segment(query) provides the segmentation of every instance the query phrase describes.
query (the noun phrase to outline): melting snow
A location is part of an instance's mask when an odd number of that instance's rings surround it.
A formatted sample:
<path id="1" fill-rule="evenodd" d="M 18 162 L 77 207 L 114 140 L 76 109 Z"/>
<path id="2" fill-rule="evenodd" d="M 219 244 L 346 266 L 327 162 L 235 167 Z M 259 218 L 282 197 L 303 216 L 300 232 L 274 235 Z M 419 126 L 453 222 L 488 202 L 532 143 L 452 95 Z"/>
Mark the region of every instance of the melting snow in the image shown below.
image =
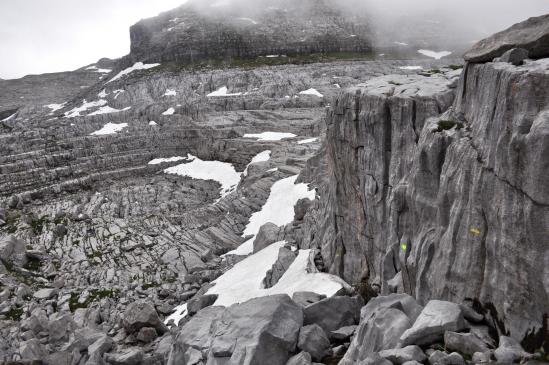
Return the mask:
<path id="1" fill-rule="evenodd" d="M 173 108 L 169 108 L 169 109 L 162 113 L 162 115 L 173 115 L 175 113 L 175 109 Z"/>
<path id="2" fill-rule="evenodd" d="M 107 104 L 107 101 L 102 99 L 97 101 L 89 102 L 87 102 L 84 98 L 82 106 L 73 109 L 65 113 L 65 117 L 69 118 L 73 118 L 81 115 L 79 114 L 91 108 L 103 106 Z"/>
<path id="3" fill-rule="evenodd" d="M 259 139 L 257 140 L 259 141 L 279 141 L 283 139 L 296 137 L 296 135 L 291 133 L 273 132 L 262 132 L 264 133 L 256 134 L 246 134 L 242 137 L 247 138 Z"/>
<path id="4" fill-rule="evenodd" d="M 314 88 L 310 88 L 310 89 L 303 91 L 302 91 L 298 94 L 307 95 L 313 95 L 322 98 L 323 96 L 322 94 L 315 89 Z"/>
<path id="5" fill-rule="evenodd" d="M 187 314 L 187 303 L 186 303 L 182 305 L 177 307 L 174 313 L 167 317 L 164 323 L 166 324 L 171 321 L 169 320 L 174 320 L 174 323 L 177 325 L 181 319 L 183 319 Z"/>
<path id="6" fill-rule="evenodd" d="M 313 190 L 309 190 L 307 185 L 302 183 L 296 185 L 297 175 L 277 181 L 272 187 L 270 194 L 265 204 L 260 211 L 253 214 L 243 233 L 243 236 L 255 235 L 258 233 L 261 226 L 267 223 L 273 223 L 279 226 L 283 226 L 292 222 L 294 217 L 294 206 L 300 199 L 307 198 L 314 200 L 317 193 Z M 238 255 L 247 255 L 253 252 L 253 243 L 255 236 L 244 243 L 235 250 L 228 253 Z"/>
<path id="7" fill-rule="evenodd" d="M 107 105 L 100 108 L 92 113 L 89 114 L 89 116 L 105 114 L 116 113 L 124 111 L 131 109 L 131 107 L 127 107 L 121 110 L 113 108 Z"/>
<path id="8" fill-rule="evenodd" d="M 207 95 L 207 97 L 214 97 L 233 96 L 239 96 L 243 94 L 241 93 L 228 93 L 228 88 L 224 86 L 217 90 Z"/>
<path id="9" fill-rule="evenodd" d="M 307 144 L 312 143 L 318 141 L 318 138 L 310 138 L 312 139 L 307 139 L 299 141 L 298 140 L 298 144 Z"/>
<path id="10" fill-rule="evenodd" d="M 119 79 L 124 76 L 138 70 L 144 70 L 156 67 L 160 65 L 159 63 L 149 64 L 143 64 L 142 62 L 138 62 L 133 65 L 133 66 L 126 69 L 118 73 L 114 78 L 107 82 L 108 83 L 112 82 Z"/>
<path id="11" fill-rule="evenodd" d="M 424 68 L 421 66 L 403 66 L 398 68 L 401 68 L 399 69 L 408 70 L 421 70 Z"/>
<path id="12" fill-rule="evenodd" d="M 62 109 L 66 104 L 66 102 L 65 102 L 61 104 L 53 104 L 45 105 L 45 107 L 51 109 L 51 113 L 49 114 L 53 114 L 56 111 Z"/>
<path id="13" fill-rule="evenodd" d="M 128 123 L 122 123 L 118 124 L 114 123 L 107 123 L 104 127 L 99 130 L 92 133 L 90 134 L 93 135 L 103 135 L 116 134 L 116 133 L 121 131 L 125 128 L 128 127 Z"/>
<path id="14" fill-rule="evenodd" d="M 88 67 L 87 66 L 86 70 L 92 70 L 99 73 L 109 73 L 113 70 L 109 69 L 101 69 L 99 68 L 95 65 L 92 66 Z"/>
<path id="15" fill-rule="evenodd" d="M 418 53 L 422 54 L 428 57 L 430 57 L 436 59 L 440 59 L 444 57 L 448 56 L 452 54 L 452 52 L 446 51 L 437 52 L 429 50 L 425 50 L 421 49 L 422 50 L 418 50 Z"/>
<path id="16" fill-rule="evenodd" d="M 167 89 L 164 95 L 165 96 L 176 96 L 177 94 L 177 92 L 175 90 Z"/>
<path id="17" fill-rule="evenodd" d="M 155 165 L 163 163 L 174 162 L 175 162 L 183 160 L 187 160 L 187 158 L 179 156 L 175 157 L 167 158 L 161 158 L 155 159 L 149 162 L 148 164 L 151 165 Z"/>
<path id="18" fill-rule="evenodd" d="M 270 150 L 266 150 L 253 157 L 251 161 L 247 166 L 243 173 L 244 176 L 247 176 L 247 174 L 249 166 L 256 163 L 269 161 L 271 156 L 271 152 Z"/>
<path id="19" fill-rule="evenodd" d="M 164 170 L 165 173 L 190 177 L 196 179 L 218 181 L 221 185 L 221 196 L 222 198 L 234 191 L 234 190 L 240 181 L 240 174 L 237 172 L 232 164 L 218 161 L 204 161 L 190 154 L 188 154 L 187 160 L 191 160 L 191 163 L 181 164 Z"/>
<path id="20" fill-rule="evenodd" d="M 287 294 L 291 297 L 295 292 L 304 291 L 310 291 L 330 297 L 336 294 L 346 284 L 338 277 L 324 273 L 308 273 L 307 268 L 310 263 L 311 250 L 300 250 L 297 257 L 276 285 L 271 288 L 265 289 L 262 284 L 264 277 L 278 258 L 279 249 L 285 245 L 284 241 L 271 245 L 238 263 L 231 269 L 214 281 L 214 285 L 206 294 L 217 294 L 218 297 L 214 305 L 219 306 L 228 306 L 238 303 L 242 303 L 254 298 L 278 294 Z"/>

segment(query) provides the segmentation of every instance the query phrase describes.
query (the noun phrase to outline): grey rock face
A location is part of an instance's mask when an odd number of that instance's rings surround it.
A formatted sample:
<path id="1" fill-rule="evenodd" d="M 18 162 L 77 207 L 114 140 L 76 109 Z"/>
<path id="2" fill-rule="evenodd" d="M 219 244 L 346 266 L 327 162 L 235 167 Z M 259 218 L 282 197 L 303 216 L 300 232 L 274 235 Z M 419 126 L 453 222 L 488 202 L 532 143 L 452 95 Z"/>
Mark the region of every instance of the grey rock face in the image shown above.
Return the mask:
<path id="1" fill-rule="evenodd" d="M 279 249 L 279 254 L 277 260 L 273 265 L 271 269 L 267 272 L 264 281 L 264 287 L 269 288 L 273 287 L 280 279 L 289 268 L 295 260 L 297 256 L 297 252 L 294 252 L 284 246 Z"/>
<path id="2" fill-rule="evenodd" d="M 304 308 L 304 322 L 306 325 L 313 324 L 317 324 L 327 332 L 333 331 L 345 326 L 358 324 L 360 317 L 360 310 L 363 304 L 362 298 L 356 297 L 337 296 L 330 298 L 324 299 L 308 306 Z"/>
<path id="3" fill-rule="evenodd" d="M 487 62 L 492 60 L 493 58 L 502 56 L 505 52 L 513 48 L 522 48 L 527 50 L 529 58 L 540 58 L 549 56 L 549 15 L 543 15 L 543 16 L 531 18 L 525 21 L 514 25 L 508 29 L 493 35 L 475 44 L 464 56 L 465 60 L 469 62 Z"/>
<path id="4" fill-rule="evenodd" d="M 261 227 L 253 243 L 254 250 L 252 251 L 255 253 L 278 241 L 279 241 L 278 236 L 280 231 L 279 227 L 272 223 L 267 223 Z"/>
<path id="5" fill-rule="evenodd" d="M 502 62 L 505 62 L 510 63 L 516 66 L 521 66 L 524 62 L 524 60 L 528 58 L 528 52 L 526 49 L 520 48 L 514 48 L 504 53 L 499 60 Z"/>
<path id="6" fill-rule="evenodd" d="M 488 346 L 479 338 L 475 335 L 471 333 L 459 333 L 448 331 L 444 333 L 444 338 L 445 348 L 450 351 L 455 351 L 461 354 L 465 354 L 471 356 L 478 351 L 483 353 L 489 350 Z"/>
<path id="7" fill-rule="evenodd" d="M 204 308 L 205 308 L 214 304 L 218 297 L 217 295 L 198 295 L 198 296 L 194 298 L 189 301 L 187 307 L 189 315 L 193 315 L 197 313 Z"/>
<path id="8" fill-rule="evenodd" d="M 329 336 L 330 340 L 335 341 L 343 342 L 348 340 L 353 336 L 356 331 L 358 327 L 358 326 L 354 325 L 352 326 L 346 326 L 339 329 L 335 331 L 330 331 Z"/>
<path id="9" fill-rule="evenodd" d="M 305 326 L 300 329 L 297 347 L 298 345 L 298 349 L 306 352 L 310 354 L 313 360 L 317 361 L 321 361 L 325 356 L 329 355 L 330 342 L 324 330 L 319 326 L 315 324 L 311 325 Z"/>
<path id="10" fill-rule="evenodd" d="M 454 303 L 435 300 L 431 300 L 425 307 L 410 329 L 406 330 L 401 337 L 401 341 L 404 346 L 413 344 L 422 345 L 428 345 L 440 340 L 442 340 L 443 336 L 446 331 L 458 331 L 466 328 L 466 323 L 460 306 Z"/>
<path id="11" fill-rule="evenodd" d="M 303 315 L 301 307 L 297 306 L 286 294 L 254 299 L 242 304 L 234 305 L 228 308 L 210 307 L 201 311 L 181 328 L 174 347 L 170 355 L 169 364 L 176 364 L 178 359 L 183 358 L 186 349 L 190 346 L 208 354 L 208 362 L 222 361 L 219 359 L 225 359 L 237 364 L 279 364 L 284 365 L 296 348 L 299 331 L 303 323 Z"/>
<path id="12" fill-rule="evenodd" d="M 421 363 L 425 362 L 427 359 L 427 357 L 419 346 L 413 345 L 412 346 L 408 346 L 398 349 L 393 349 L 380 351 L 379 354 L 380 356 L 389 360 L 394 364 L 401 365 L 407 362 L 414 361 Z"/>
<path id="13" fill-rule="evenodd" d="M 505 336 L 500 336 L 500 342 L 498 348 L 494 351 L 494 355 L 497 360 L 502 363 L 510 363 L 519 362 L 520 360 L 528 355 L 517 341 L 509 337 Z"/>
<path id="14" fill-rule="evenodd" d="M 161 335 L 168 330 L 160 319 L 154 307 L 145 302 L 136 302 L 129 305 L 126 310 L 122 319 L 124 327 L 128 333 L 133 333 L 137 332 L 144 327 L 151 327 L 156 329 Z"/>

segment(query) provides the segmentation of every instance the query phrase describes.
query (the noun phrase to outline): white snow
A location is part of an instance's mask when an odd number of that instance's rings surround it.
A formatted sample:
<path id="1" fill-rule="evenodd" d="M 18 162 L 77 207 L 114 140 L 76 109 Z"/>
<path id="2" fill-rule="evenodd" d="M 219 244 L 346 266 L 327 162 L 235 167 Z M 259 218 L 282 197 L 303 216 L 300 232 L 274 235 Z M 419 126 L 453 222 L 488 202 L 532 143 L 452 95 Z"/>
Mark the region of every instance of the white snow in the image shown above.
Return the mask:
<path id="1" fill-rule="evenodd" d="M 208 94 L 207 97 L 214 97 L 233 96 L 239 96 L 243 94 L 241 93 L 228 93 L 228 88 L 225 86 L 224 86 L 219 89 L 213 92 Z"/>
<path id="2" fill-rule="evenodd" d="M 314 88 L 310 88 L 310 89 L 303 91 L 299 92 L 299 94 L 306 95 L 313 95 L 322 98 L 323 96 L 322 94 L 315 89 Z"/>
<path id="3" fill-rule="evenodd" d="M 175 162 L 183 160 L 186 160 L 187 158 L 179 156 L 175 156 L 177 157 L 165 158 L 161 158 L 155 159 L 153 160 L 148 163 L 150 165 L 155 165 L 163 163 L 171 162 Z"/>
<path id="4" fill-rule="evenodd" d="M 240 181 L 240 174 L 237 172 L 232 164 L 218 161 L 204 161 L 188 153 L 187 160 L 192 161 L 189 163 L 181 164 L 164 170 L 165 173 L 190 177 L 196 179 L 218 181 L 221 185 L 221 196 L 222 198 L 233 192 Z"/>
<path id="5" fill-rule="evenodd" d="M 121 131 L 125 128 L 128 127 L 128 123 L 122 123 L 118 124 L 114 123 L 108 123 L 104 125 L 104 127 L 99 130 L 92 133 L 90 134 L 93 135 L 105 135 L 116 134 L 116 133 Z"/>
<path id="6" fill-rule="evenodd" d="M 243 237 L 257 234 L 261 226 L 267 223 L 273 223 L 279 226 L 283 226 L 292 222 L 294 217 L 294 206 L 300 199 L 307 198 L 314 200 L 317 193 L 313 190 L 309 190 L 307 185 L 302 183 L 296 185 L 297 175 L 277 181 L 272 187 L 269 197 L 261 210 L 253 214 L 243 233 Z M 253 242 L 256 237 L 253 237 L 245 242 L 235 250 L 227 253 L 237 255 L 247 255 L 253 252 Z"/>
<path id="7" fill-rule="evenodd" d="M 98 96 L 101 98 L 105 98 L 108 94 L 104 88 L 99 94 L 98 92 Z"/>
<path id="8" fill-rule="evenodd" d="M 239 20 L 247 21 L 255 25 L 256 25 L 259 23 L 253 19 L 245 17 L 236 18 Z"/>
<path id="9" fill-rule="evenodd" d="M 420 49 L 422 50 L 418 50 L 418 53 L 422 54 L 428 57 L 430 57 L 436 59 L 440 59 L 444 57 L 448 56 L 452 54 L 453 53 L 449 51 L 445 51 L 437 52 L 430 50 L 426 50 Z"/>
<path id="10" fill-rule="evenodd" d="M 258 141 L 279 141 L 283 139 L 296 137 L 296 135 L 291 133 L 273 132 L 262 132 L 264 133 L 254 134 L 246 134 L 242 137 L 247 138 L 258 139 Z"/>
<path id="11" fill-rule="evenodd" d="M 8 117 L 2 120 L 2 122 L 7 121 L 11 119 L 16 116 L 17 112 Z"/>
<path id="12" fill-rule="evenodd" d="M 103 69 L 99 68 L 95 65 L 85 68 L 87 69 L 85 70 L 92 70 L 98 73 L 109 73 L 113 70 L 109 69 Z"/>
<path id="13" fill-rule="evenodd" d="M 125 90 L 119 89 L 115 90 L 112 92 L 115 94 L 114 99 L 118 99 L 116 98 L 121 94 L 125 92 Z"/>
<path id="14" fill-rule="evenodd" d="M 107 105 L 107 106 L 100 107 L 99 109 L 89 114 L 89 116 L 98 115 L 104 114 L 117 113 L 131 109 L 131 107 L 127 107 L 123 109 L 122 110 L 113 108 Z"/>
<path id="15" fill-rule="evenodd" d="M 133 66 L 126 69 L 118 73 L 114 78 L 107 82 L 107 84 L 114 81 L 119 79 L 124 76 L 138 70 L 144 70 L 156 67 L 160 65 L 160 63 L 148 64 L 143 64 L 142 62 L 138 62 L 133 65 Z"/>
<path id="16" fill-rule="evenodd" d="M 318 141 L 318 138 L 310 138 L 312 139 L 307 139 L 299 141 L 298 140 L 298 144 L 307 144 L 312 143 Z"/>
<path id="17" fill-rule="evenodd" d="M 174 313 L 167 317 L 164 323 L 167 324 L 171 320 L 173 319 L 175 324 L 177 325 L 181 319 L 183 319 L 187 314 L 187 303 L 184 304 L 177 307 Z"/>
<path id="18" fill-rule="evenodd" d="M 281 56 L 279 55 L 268 55 L 264 57 L 268 58 L 278 58 Z"/>
<path id="19" fill-rule="evenodd" d="M 249 166 L 256 163 L 269 161 L 271 156 L 271 150 L 267 150 L 260 153 L 253 157 L 251 161 L 247 166 L 243 173 L 244 176 L 247 176 Z"/>
<path id="20" fill-rule="evenodd" d="M 336 83 L 336 84 L 333 85 L 337 88 L 341 88 L 341 86 L 340 85 Z"/>
<path id="21" fill-rule="evenodd" d="M 45 105 L 45 107 L 51 109 L 50 115 L 51 114 L 52 114 L 56 111 L 62 109 L 66 104 L 66 102 L 65 102 L 61 104 L 53 104 Z"/>
<path id="22" fill-rule="evenodd" d="M 175 23 L 176 22 L 180 19 L 176 17 L 177 18 L 170 19 L 169 22 Z"/>
<path id="23" fill-rule="evenodd" d="M 175 90 L 167 89 L 164 95 L 165 96 L 176 96 L 177 94 L 177 92 Z"/>
<path id="24" fill-rule="evenodd" d="M 408 46 L 408 45 L 407 43 L 395 41 L 394 44 L 396 44 L 402 46 Z"/>
<path id="25" fill-rule="evenodd" d="M 217 294 L 218 297 L 214 305 L 219 306 L 228 306 L 238 303 L 242 303 L 254 298 L 278 294 L 286 294 L 290 296 L 299 291 L 310 291 L 330 297 L 336 294 L 340 289 L 347 285 L 338 277 L 323 273 L 308 273 L 307 268 L 310 262 L 311 250 L 300 250 L 297 257 L 276 285 L 267 289 L 263 288 L 262 282 L 267 272 L 277 260 L 280 247 L 284 246 L 286 242 L 282 241 L 273 244 L 240 262 L 213 282 L 215 284 L 206 294 Z"/>
<path id="26" fill-rule="evenodd" d="M 173 115 L 175 113 L 175 109 L 172 107 L 170 108 L 161 114 L 164 115 Z"/>
<path id="27" fill-rule="evenodd" d="M 154 121 L 150 121 L 149 124 L 149 126 L 157 126 L 158 124 Z"/>
<path id="28" fill-rule="evenodd" d="M 398 68 L 401 68 L 399 69 L 406 70 L 421 70 L 424 68 L 421 66 L 403 66 Z"/>
<path id="29" fill-rule="evenodd" d="M 69 118 L 73 118 L 81 115 L 79 114 L 91 108 L 103 106 L 107 104 L 107 101 L 103 99 L 97 100 L 99 101 L 87 102 L 84 98 L 82 106 L 73 109 L 65 113 L 65 117 Z"/>

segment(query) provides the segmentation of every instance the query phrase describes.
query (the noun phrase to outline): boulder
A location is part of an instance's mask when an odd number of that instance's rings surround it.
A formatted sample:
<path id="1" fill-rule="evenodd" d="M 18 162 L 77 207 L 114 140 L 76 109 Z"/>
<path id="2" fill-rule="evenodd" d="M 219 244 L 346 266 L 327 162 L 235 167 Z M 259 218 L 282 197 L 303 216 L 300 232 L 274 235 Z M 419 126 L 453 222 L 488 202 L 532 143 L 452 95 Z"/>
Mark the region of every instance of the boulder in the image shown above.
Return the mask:
<path id="1" fill-rule="evenodd" d="M 33 295 L 34 298 L 39 300 L 43 300 L 50 299 L 56 296 L 58 292 L 58 290 L 53 288 L 44 288 L 35 292 Z"/>
<path id="2" fill-rule="evenodd" d="M 139 341 L 143 343 L 147 343 L 151 342 L 158 337 L 158 335 L 156 329 L 151 327 L 144 327 L 139 330 L 139 331 L 136 337 L 138 341 Z"/>
<path id="3" fill-rule="evenodd" d="M 444 338 L 445 348 L 449 351 L 455 351 L 461 354 L 472 356 L 476 352 L 485 352 L 489 350 L 488 346 L 479 338 L 475 335 L 471 333 L 458 333 L 449 331 L 445 331 Z"/>
<path id="4" fill-rule="evenodd" d="M 185 363 L 185 358 L 189 356 L 187 352 L 189 346 L 207 355 L 209 363 L 216 364 L 222 361 L 230 363 L 257 365 L 263 364 L 284 365 L 296 348 L 299 331 L 303 324 L 303 310 L 286 295 L 275 295 L 261 298 L 256 298 L 244 303 L 233 305 L 227 308 L 217 307 L 208 307 L 199 312 L 187 323 L 181 327 L 169 357 L 168 364 L 174 364 Z"/>
<path id="5" fill-rule="evenodd" d="M 372 299 L 361 310 L 361 320 L 370 317 L 373 313 L 381 308 L 395 308 L 400 310 L 407 315 L 413 324 L 423 309 L 412 296 L 405 294 L 392 294 L 385 296 L 379 296 Z"/>
<path id="6" fill-rule="evenodd" d="M 76 328 L 76 324 L 73 320 L 72 315 L 66 314 L 54 319 L 49 322 L 48 327 L 49 336 L 50 342 L 55 342 L 68 340 L 70 335 Z"/>
<path id="7" fill-rule="evenodd" d="M 506 30 L 495 34 L 475 44 L 464 56 L 465 61 L 477 63 L 488 62 L 497 57 L 500 57 L 507 51 L 514 48 L 524 48 L 528 53 L 528 57 L 533 58 L 540 58 L 549 56 L 549 14 L 537 17 L 534 17 L 520 23 L 514 25 Z"/>
<path id="8" fill-rule="evenodd" d="M 105 355 L 105 359 L 109 364 L 116 365 L 136 365 L 141 364 L 143 359 L 144 355 L 143 351 L 139 348 L 128 348 L 116 353 L 110 353 Z"/>
<path id="9" fill-rule="evenodd" d="M 108 352 L 113 348 L 114 344 L 114 342 L 112 338 L 106 335 L 104 335 L 89 346 L 87 350 L 90 357 L 96 356 L 102 358 L 104 354 Z"/>
<path id="10" fill-rule="evenodd" d="M 10 263 L 20 267 L 24 266 L 27 262 L 26 252 L 26 246 L 25 242 L 19 239 L 14 236 L 8 236 L 0 239 L 0 259 L 1 261 Z"/>
<path id="11" fill-rule="evenodd" d="M 356 325 L 360 319 L 360 310 L 364 303 L 361 297 L 336 296 L 331 298 L 324 299 L 308 306 L 304 308 L 304 321 L 305 325 L 313 324 L 317 324 L 327 332 L 333 331 L 345 326 Z"/>
<path id="12" fill-rule="evenodd" d="M 330 351 L 330 342 L 324 330 L 317 324 L 302 327 L 299 333 L 298 346 L 299 349 L 306 352 L 310 354 L 313 360 L 317 361 L 321 361 L 325 357 L 329 355 Z"/>
<path id="13" fill-rule="evenodd" d="M 459 331 L 466 328 L 466 323 L 460 306 L 454 303 L 450 302 L 435 300 L 431 300 L 427 304 L 411 328 L 405 331 L 401 337 L 401 342 L 403 346 L 414 344 L 419 345 L 429 345 L 438 341 L 442 340 L 443 336 L 446 331 Z"/>
<path id="14" fill-rule="evenodd" d="M 472 358 L 472 362 L 475 364 L 487 363 L 491 361 L 492 355 L 492 351 L 487 351 L 489 352 L 477 352 L 473 354 Z"/>
<path id="15" fill-rule="evenodd" d="M 500 62 L 504 62 L 513 64 L 515 66 L 519 66 L 523 64 L 525 59 L 528 59 L 528 51 L 522 48 L 513 48 L 503 54 L 499 59 Z"/>
<path id="16" fill-rule="evenodd" d="M 205 294 L 203 295 L 197 295 L 192 299 L 188 301 L 187 306 L 187 310 L 189 315 L 193 316 L 201 310 L 214 304 L 218 297 L 219 296 L 215 294 L 209 295 L 211 294 Z"/>
<path id="17" fill-rule="evenodd" d="M 436 363 L 436 364 L 441 365 L 467 365 L 465 361 L 461 355 L 455 352 L 452 353 L 444 356 L 439 359 Z"/>
<path id="18" fill-rule="evenodd" d="M 500 342 L 498 348 L 494 351 L 494 355 L 498 362 L 505 363 L 510 363 L 519 362 L 523 358 L 528 356 L 528 353 L 526 353 L 520 344 L 514 339 L 510 337 L 504 336 L 500 336 Z"/>
<path id="19" fill-rule="evenodd" d="M 64 348 L 65 351 L 71 351 L 76 350 L 81 352 L 88 348 L 88 347 L 101 338 L 102 338 L 106 335 L 104 333 L 95 329 L 87 327 L 83 327 L 85 328 L 78 329 L 70 336 L 71 338 L 68 344 Z"/>
<path id="20" fill-rule="evenodd" d="M 160 319 L 154 307 L 146 302 L 132 302 L 126 309 L 122 318 L 122 325 L 129 335 L 137 332 L 144 327 L 150 327 L 155 328 L 158 333 L 161 334 L 167 332 L 167 328 Z"/>
<path id="21" fill-rule="evenodd" d="M 307 198 L 303 198 L 303 199 L 298 200 L 294 207 L 294 220 L 297 221 L 302 221 L 306 214 L 312 204 L 311 200 Z"/>
<path id="22" fill-rule="evenodd" d="M 392 362 L 382 357 L 377 353 L 374 353 L 370 355 L 365 359 L 355 364 L 362 365 L 393 365 Z"/>
<path id="23" fill-rule="evenodd" d="M 290 358 L 286 364 L 287 365 L 311 365 L 312 363 L 312 358 L 310 354 L 306 352 L 300 352 L 300 353 Z"/>
<path id="24" fill-rule="evenodd" d="M 326 295 L 323 295 L 312 292 L 295 292 L 292 297 L 293 301 L 297 303 L 299 305 L 303 307 L 307 307 L 309 305 L 320 301 L 326 298 Z"/>
<path id="25" fill-rule="evenodd" d="M 280 241 L 278 237 L 280 230 L 278 226 L 273 223 L 266 223 L 260 227 L 259 231 L 254 240 L 253 245 L 253 252 L 255 253 L 260 251 L 270 245 L 276 242 Z"/>
<path id="26" fill-rule="evenodd" d="M 344 342 L 349 340 L 354 334 L 358 326 L 354 325 L 350 326 L 346 326 L 339 329 L 335 331 L 330 331 L 329 336 L 330 340 L 336 342 Z"/>
<path id="27" fill-rule="evenodd" d="M 297 256 L 297 252 L 294 252 L 289 249 L 285 247 L 280 247 L 278 257 L 276 261 L 273 265 L 271 269 L 267 272 L 263 282 L 264 288 L 270 288 L 277 284 L 280 279 L 289 268 L 295 260 Z"/>
<path id="28" fill-rule="evenodd" d="M 440 360 L 448 355 L 448 354 L 444 352 L 439 350 L 436 350 L 429 354 L 429 359 L 428 359 L 430 364 L 433 365 L 437 364 Z"/>
<path id="29" fill-rule="evenodd" d="M 20 355 L 23 360 L 39 360 L 43 359 L 46 355 L 46 351 L 38 339 L 31 339 L 21 343 L 19 349 Z"/>
<path id="30" fill-rule="evenodd" d="M 401 365 L 407 362 L 412 361 L 416 361 L 422 363 L 427 360 L 427 357 L 423 351 L 419 346 L 411 345 L 413 346 L 407 346 L 403 348 L 384 350 L 379 352 L 380 356 L 390 361 L 394 364 Z"/>

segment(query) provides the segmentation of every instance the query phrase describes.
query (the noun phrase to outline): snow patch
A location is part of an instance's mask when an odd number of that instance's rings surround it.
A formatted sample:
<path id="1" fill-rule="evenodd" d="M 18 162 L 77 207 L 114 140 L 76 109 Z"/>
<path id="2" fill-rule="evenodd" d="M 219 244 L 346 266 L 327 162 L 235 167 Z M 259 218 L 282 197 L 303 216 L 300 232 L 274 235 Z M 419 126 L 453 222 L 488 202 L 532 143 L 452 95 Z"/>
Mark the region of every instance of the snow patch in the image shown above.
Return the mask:
<path id="1" fill-rule="evenodd" d="M 313 95 L 322 98 L 323 96 L 323 94 L 322 94 L 315 89 L 314 88 L 310 88 L 310 89 L 303 91 L 299 92 L 299 94 L 306 95 Z"/>
<path id="2" fill-rule="evenodd" d="M 187 160 L 191 161 L 190 163 L 182 164 L 164 170 L 165 173 L 189 177 L 202 180 L 213 180 L 219 182 L 221 185 L 221 196 L 222 198 L 233 192 L 240 181 L 240 174 L 237 172 L 232 164 L 218 161 L 204 161 L 188 153 Z"/>
<path id="3" fill-rule="evenodd" d="M 249 166 L 256 163 L 269 161 L 271 156 L 271 150 L 267 150 L 260 153 L 253 157 L 251 161 L 247 166 L 243 173 L 244 176 L 247 176 Z"/>
<path id="4" fill-rule="evenodd" d="M 93 112 L 89 114 L 89 116 L 105 114 L 117 113 L 131 109 L 131 107 L 127 107 L 123 109 L 122 110 L 113 108 L 107 105 L 108 106 L 104 106 Z"/>
<path id="5" fill-rule="evenodd" d="M 296 135 L 291 133 L 273 132 L 262 132 L 264 133 L 254 134 L 246 134 L 242 137 L 247 138 L 257 139 L 259 141 L 279 141 L 283 139 L 296 137 Z"/>
<path id="6" fill-rule="evenodd" d="M 143 64 L 142 62 L 138 62 L 133 65 L 133 66 L 126 69 L 118 73 L 114 78 L 107 82 L 107 84 L 119 79 L 122 77 L 131 73 L 138 70 L 144 70 L 160 66 L 160 63 L 148 64 Z"/>
<path id="7" fill-rule="evenodd" d="M 240 262 L 213 282 L 215 285 L 206 293 L 219 295 L 214 306 L 228 306 L 238 303 L 242 303 L 254 298 L 279 294 L 287 294 L 291 297 L 295 292 L 304 291 L 310 291 L 330 297 L 336 294 L 342 287 L 347 286 L 342 279 L 333 275 L 322 273 L 310 273 L 306 270 L 310 265 L 311 250 L 300 250 L 297 257 L 275 286 L 267 289 L 263 288 L 263 280 L 267 272 L 277 260 L 280 248 L 285 245 L 285 240 L 273 244 Z"/>
<path id="8" fill-rule="evenodd" d="M 422 54 L 428 57 L 430 57 L 436 59 L 440 59 L 444 57 L 448 56 L 452 54 L 453 53 L 449 51 L 445 51 L 437 52 L 430 50 L 426 50 L 420 49 L 422 50 L 418 50 L 418 53 Z"/>
<path id="9" fill-rule="evenodd" d="M 398 68 L 401 68 L 399 69 L 406 70 L 421 70 L 424 68 L 421 66 L 403 66 Z"/>
<path id="10" fill-rule="evenodd" d="M 154 121 L 150 121 L 149 124 L 149 126 L 157 126 L 158 124 Z"/>
<path id="11" fill-rule="evenodd" d="M 65 102 L 61 104 L 53 104 L 45 105 L 45 107 L 50 109 L 51 110 L 50 114 L 52 114 L 56 111 L 62 109 L 68 103 L 66 102 Z"/>
<path id="12" fill-rule="evenodd" d="M 175 113 L 175 109 L 172 107 L 170 108 L 161 114 L 164 115 L 173 115 Z"/>
<path id="13" fill-rule="evenodd" d="M 176 96 L 177 94 L 177 92 L 175 90 L 167 89 L 164 95 L 165 96 Z"/>
<path id="14" fill-rule="evenodd" d="M 245 17 L 236 18 L 239 20 L 247 21 L 255 25 L 259 24 L 258 22 L 253 19 Z"/>
<path id="15" fill-rule="evenodd" d="M 105 98 L 108 94 L 104 88 L 99 94 L 98 92 L 98 97 L 103 98 Z"/>
<path id="16" fill-rule="evenodd" d="M 99 101 L 87 102 L 84 98 L 82 106 L 74 108 L 71 110 L 65 113 L 65 117 L 70 118 L 72 118 L 77 117 L 81 115 L 80 113 L 86 111 L 91 108 L 103 106 L 107 104 L 107 101 L 103 99 L 97 100 Z"/>
<path id="17" fill-rule="evenodd" d="M 92 133 L 89 135 L 95 135 L 97 136 L 102 135 L 106 135 L 115 134 L 118 132 L 122 131 L 123 129 L 128 127 L 128 123 L 122 123 L 118 124 L 114 123 L 108 123 L 104 125 L 104 127 L 99 130 Z"/>
<path id="18" fill-rule="evenodd" d="M 313 143 L 318 141 L 318 138 L 310 138 L 312 139 L 307 139 L 296 142 L 299 144 L 306 144 Z"/>
<path id="19" fill-rule="evenodd" d="M 219 89 L 213 92 L 208 94 L 207 97 L 215 97 L 234 96 L 239 96 L 243 94 L 241 93 L 228 93 L 228 88 L 225 86 L 224 86 Z"/>
<path id="20" fill-rule="evenodd" d="M 168 324 L 172 319 L 176 325 L 178 324 L 180 320 L 187 316 L 187 303 L 184 304 L 177 307 L 176 308 L 174 313 L 167 317 L 164 323 Z"/>
<path id="21" fill-rule="evenodd" d="M 109 73 L 113 71 L 110 69 L 103 69 L 99 68 L 95 65 L 93 65 L 88 67 L 87 66 L 86 70 L 90 70 L 94 71 L 98 73 Z"/>
<path id="22" fill-rule="evenodd" d="M 176 162 L 183 160 L 187 160 L 187 158 L 179 156 L 175 157 L 167 158 L 161 158 L 155 159 L 149 162 L 148 164 L 151 165 L 155 165 L 163 163 Z"/>
<path id="23" fill-rule="evenodd" d="M 273 223 L 279 226 L 283 226 L 292 222 L 294 218 L 294 207 L 299 200 L 305 198 L 313 200 L 317 197 L 315 190 L 309 190 L 307 185 L 302 183 L 296 185 L 297 175 L 277 181 L 272 187 L 269 197 L 261 210 L 253 214 L 243 233 L 242 237 L 252 235 L 255 236 L 245 242 L 235 250 L 227 253 L 237 255 L 247 255 L 253 252 L 253 241 L 261 226 L 267 223 Z"/>

